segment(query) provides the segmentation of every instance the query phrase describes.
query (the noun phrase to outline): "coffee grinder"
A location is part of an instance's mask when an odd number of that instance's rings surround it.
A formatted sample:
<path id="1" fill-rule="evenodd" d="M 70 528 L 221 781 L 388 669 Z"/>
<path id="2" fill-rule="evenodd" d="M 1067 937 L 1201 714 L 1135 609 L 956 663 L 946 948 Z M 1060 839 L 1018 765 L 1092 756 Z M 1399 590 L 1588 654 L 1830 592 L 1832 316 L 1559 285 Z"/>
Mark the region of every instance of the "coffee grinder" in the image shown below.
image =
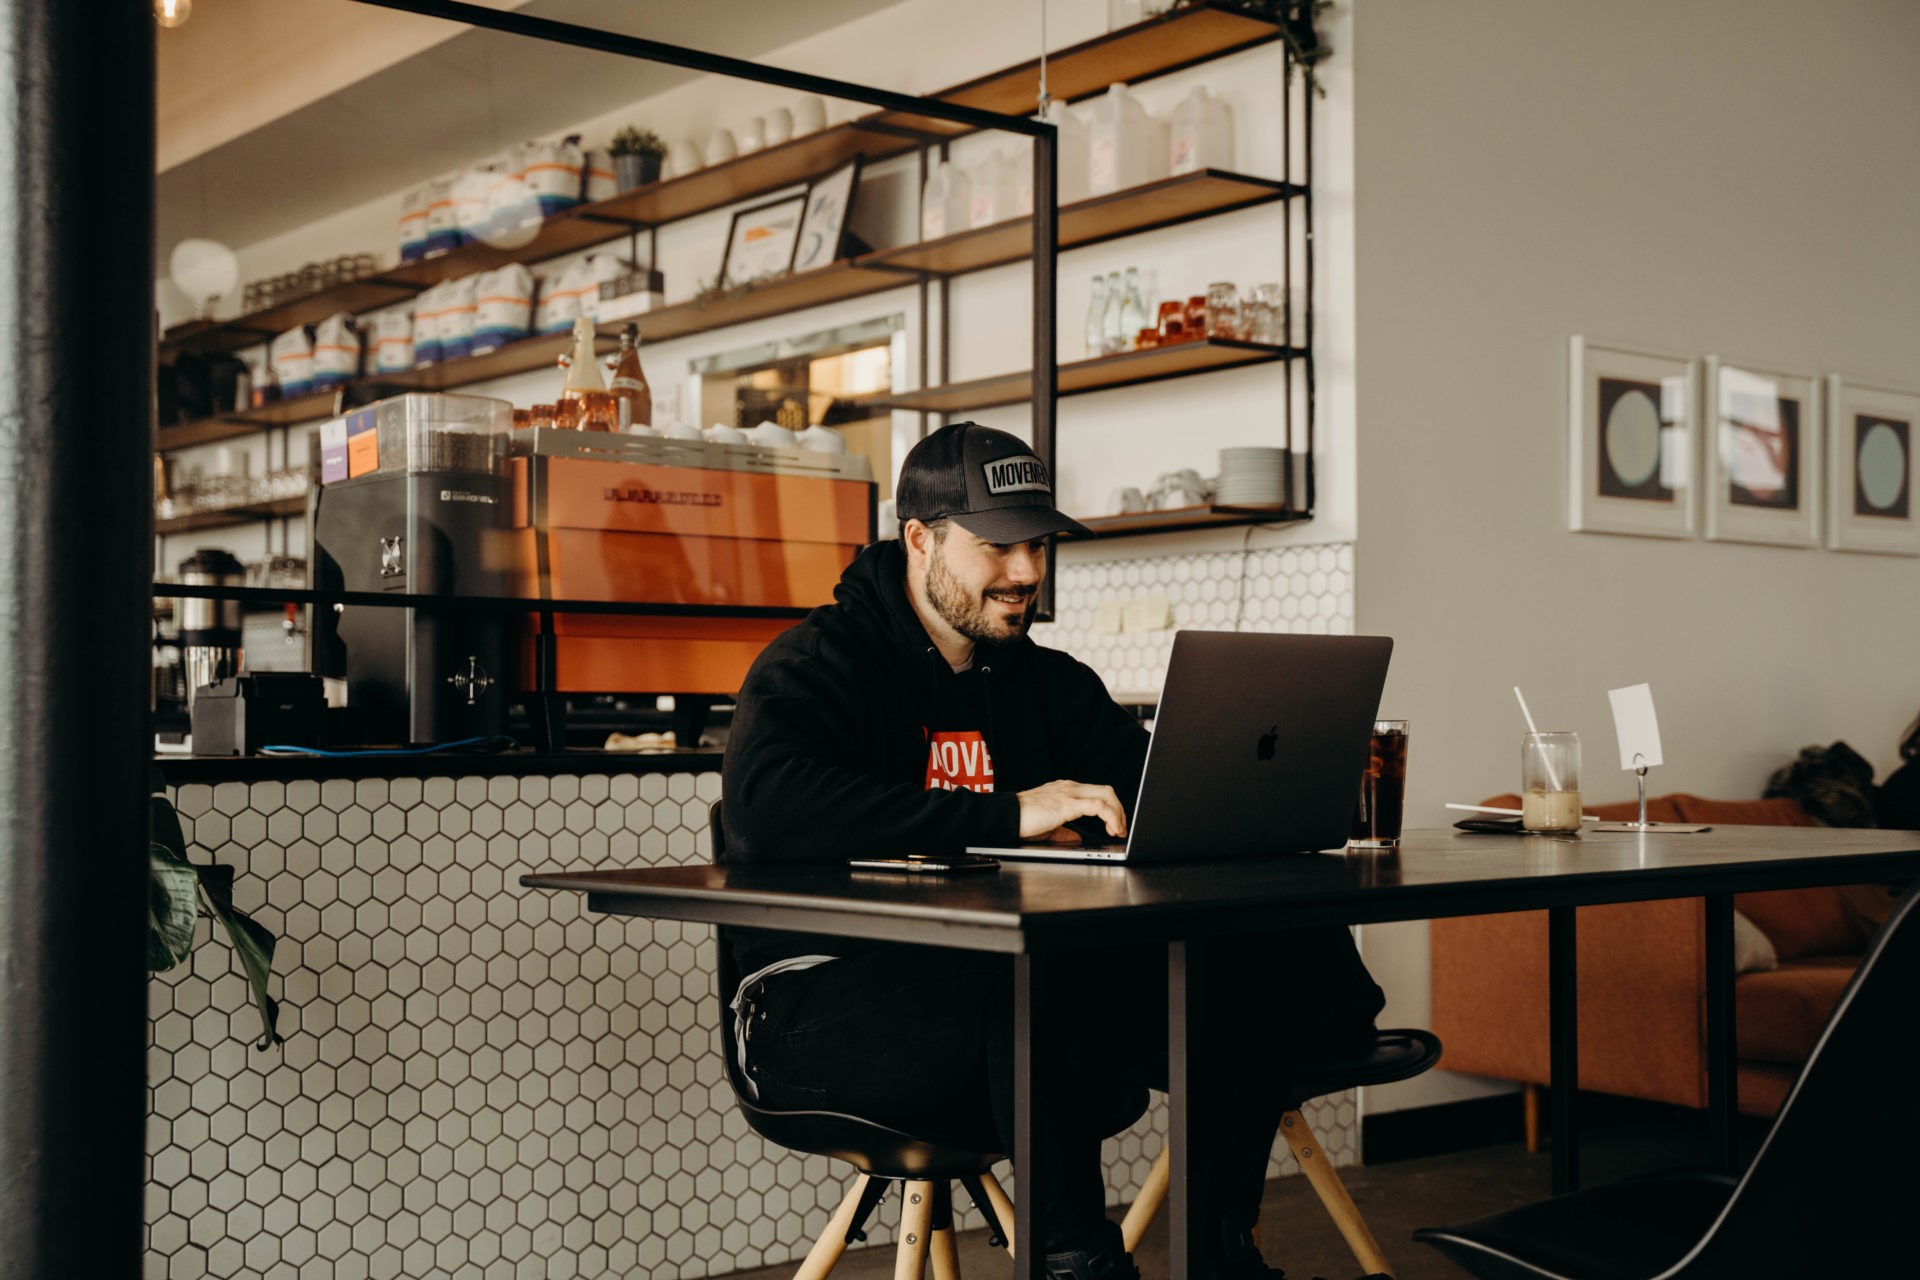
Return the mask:
<path id="1" fill-rule="evenodd" d="M 460 605 L 464 601 L 503 594 L 506 532 L 511 504 L 506 458 L 512 406 L 487 397 L 413 393 L 382 400 L 324 424 L 318 438 L 321 487 L 315 498 L 313 582 L 317 589 L 450 599 L 451 605 L 330 604 L 316 607 L 312 623 L 314 672 L 345 678 L 347 708 L 331 739 L 356 745 L 429 744 L 499 734 L 506 720 L 505 614 Z"/>
<path id="2" fill-rule="evenodd" d="M 240 673 L 243 661 L 241 607 L 239 601 L 184 597 L 177 602 L 180 610 L 179 640 L 185 672 L 185 700 L 190 712 L 197 690 Z M 245 568 L 233 554 L 219 548 L 201 548 L 178 566 L 181 583 L 194 586 L 244 587 Z"/>

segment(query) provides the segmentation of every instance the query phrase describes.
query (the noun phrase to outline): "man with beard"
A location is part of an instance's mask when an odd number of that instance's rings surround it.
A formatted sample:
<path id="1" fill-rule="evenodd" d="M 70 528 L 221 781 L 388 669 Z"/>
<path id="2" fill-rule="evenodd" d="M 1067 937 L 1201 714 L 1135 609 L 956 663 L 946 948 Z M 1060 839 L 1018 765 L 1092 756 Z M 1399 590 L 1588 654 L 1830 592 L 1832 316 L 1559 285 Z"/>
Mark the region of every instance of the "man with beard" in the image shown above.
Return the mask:
<path id="1" fill-rule="evenodd" d="M 839 860 L 865 854 L 942 854 L 1035 838 L 1078 839 L 1069 823 L 1123 837 L 1149 738 L 1086 665 L 1028 638 L 1052 534 L 1087 531 L 1054 508 L 1048 471 L 1017 436 L 962 422 L 928 435 L 905 459 L 895 494 L 901 537 L 869 546 L 843 574 L 832 603 L 776 639 L 753 665 L 738 699 L 724 764 L 724 827 L 728 861 Z M 731 927 L 721 937 L 743 978 L 731 998 L 747 1082 L 769 1106 L 839 1110 L 900 1127 L 952 1131 L 954 1117 L 990 1113 L 1004 1150 L 1012 1150 L 1012 964 L 1008 957 Z M 1246 1087 L 1199 1101 L 1194 1131 L 1223 1207 L 1217 1230 L 1205 1233 L 1211 1280 L 1274 1278 L 1251 1240 L 1290 1065 L 1308 1048 L 1324 1051 L 1367 1038 L 1383 999 L 1343 928 L 1221 940 L 1209 965 L 1231 980 L 1206 996 L 1202 1052 L 1230 1065 Z M 1134 1280 L 1138 1274 L 1106 1214 L 1100 1131 L 1132 1084 L 1166 1088 L 1165 950 L 1142 946 L 1083 954 L 1052 966 L 1062 991 L 1049 1007 L 1069 1010 L 1050 1075 L 1066 1092 L 1035 1101 L 1054 1176 L 1036 1189 L 1047 1226 L 1047 1274 L 1060 1280 Z M 1286 982 L 1285 1020 L 1251 1016 L 1239 992 Z"/>

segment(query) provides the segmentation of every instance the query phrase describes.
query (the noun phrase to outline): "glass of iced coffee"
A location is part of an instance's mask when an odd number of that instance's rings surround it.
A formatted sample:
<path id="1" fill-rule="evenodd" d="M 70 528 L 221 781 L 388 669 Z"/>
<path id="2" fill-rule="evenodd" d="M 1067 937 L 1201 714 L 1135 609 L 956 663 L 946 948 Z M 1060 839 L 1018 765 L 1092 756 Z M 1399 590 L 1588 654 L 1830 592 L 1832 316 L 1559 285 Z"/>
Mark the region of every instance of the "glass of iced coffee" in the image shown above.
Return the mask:
<path id="1" fill-rule="evenodd" d="M 1522 747 L 1522 825 L 1525 831 L 1543 833 L 1578 833 L 1581 825 L 1581 798 L 1580 784 L 1581 750 L 1577 734 L 1566 731 L 1524 733 Z"/>
<path id="2" fill-rule="evenodd" d="M 1409 722 L 1404 720 L 1376 720 L 1372 729 L 1368 764 L 1362 778 L 1348 843 L 1351 848 L 1396 848 L 1400 843 L 1403 815 L 1408 749 Z"/>

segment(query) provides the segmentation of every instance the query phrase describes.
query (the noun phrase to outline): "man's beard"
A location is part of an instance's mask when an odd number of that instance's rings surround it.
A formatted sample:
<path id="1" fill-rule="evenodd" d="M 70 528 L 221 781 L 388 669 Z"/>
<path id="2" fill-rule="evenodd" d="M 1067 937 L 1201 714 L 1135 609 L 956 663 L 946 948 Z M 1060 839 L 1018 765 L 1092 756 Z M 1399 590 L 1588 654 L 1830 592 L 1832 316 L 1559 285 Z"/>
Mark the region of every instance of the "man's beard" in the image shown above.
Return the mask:
<path id="1" fill-rule="evenodd" d="M 992 647 L 1012 642 L 1026 633 L 1038 607 L 1038 586 L 1021 587 L 1010 585 L 990 587 L 990 591 L 1000 594 L 1025 594 L 1028 600 L 1016 624 L 1003 623 L 987 612 L 986 592 L 972 593 L 948 570 L 943 554 L 936 548 L 930 557 L 926 588 L 929 601 L 938 615 L 958 633 L 980 645 Z"/>

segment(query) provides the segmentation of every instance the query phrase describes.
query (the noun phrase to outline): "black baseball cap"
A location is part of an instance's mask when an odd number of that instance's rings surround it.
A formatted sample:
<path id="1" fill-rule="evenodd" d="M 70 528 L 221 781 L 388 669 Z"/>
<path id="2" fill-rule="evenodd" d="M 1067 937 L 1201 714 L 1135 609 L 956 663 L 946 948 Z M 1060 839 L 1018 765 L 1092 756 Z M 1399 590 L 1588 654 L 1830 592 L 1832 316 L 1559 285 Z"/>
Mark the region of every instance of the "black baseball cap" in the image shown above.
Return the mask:
<path id="1" fill-rule="evenodd" d="M 905 458 L 894 494 L 899 521 L 948 519 L 988 542 L 1006 546 L 1064 532 L 1091 537 L 1089 529 L 1056 510 L 1049 470 L 1025 441 L 1009 433 L 966 421 L 945 426 L 921 440 Z"/>

